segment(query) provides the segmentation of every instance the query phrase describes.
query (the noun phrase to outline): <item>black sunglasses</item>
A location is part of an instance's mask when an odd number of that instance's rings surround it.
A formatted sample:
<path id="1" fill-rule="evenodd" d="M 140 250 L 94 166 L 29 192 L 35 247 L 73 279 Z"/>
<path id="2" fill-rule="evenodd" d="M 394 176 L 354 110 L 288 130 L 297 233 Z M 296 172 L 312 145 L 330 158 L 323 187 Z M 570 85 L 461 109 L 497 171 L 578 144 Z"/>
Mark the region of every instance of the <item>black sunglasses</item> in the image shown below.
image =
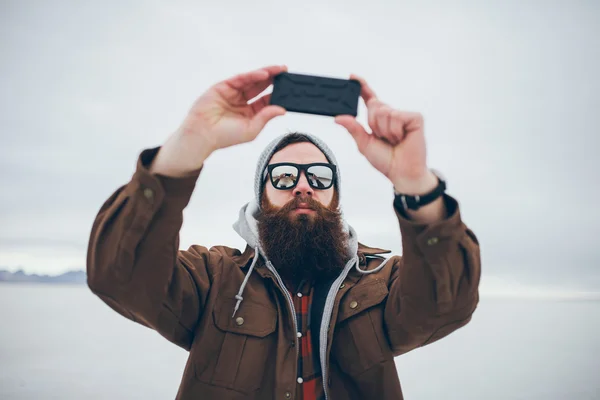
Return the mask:
<path id="1" fill-rule="evenodd" d="M 329 188 L 335 183 L 336 166 L 332 164 L 324 163 L 298 164 L 292 163 L 277 163 L 266 166 L 265 174 L 269 175 L 273 187 L 279 190 L 289 190 L 294 188 L 298 183 L 301 171 L 304 171 L 310 186 L 315 189 L 324 190 Z"/>

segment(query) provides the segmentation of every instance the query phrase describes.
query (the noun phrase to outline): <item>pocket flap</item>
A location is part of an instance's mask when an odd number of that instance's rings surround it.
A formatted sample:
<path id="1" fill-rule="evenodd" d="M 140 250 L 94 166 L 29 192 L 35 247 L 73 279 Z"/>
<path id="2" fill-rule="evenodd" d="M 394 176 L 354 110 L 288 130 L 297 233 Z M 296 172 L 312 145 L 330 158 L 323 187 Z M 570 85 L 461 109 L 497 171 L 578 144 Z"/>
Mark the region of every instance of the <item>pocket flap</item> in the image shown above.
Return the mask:
<path id="1" fill-rule="evenodd" d="M 250 300 L 244 299 L 234 317 L 232 318 L 233 311 L 237 300 L 233 299 L 224 299 L 214 308 L 213 315 L 215 324 L 220 330 L 234 333 L 259 337 L 264 337 L 274 332 L 276 327 L 277 317 L 277 313 L 275 309 L 261 304 L 251 302 Z"/>
<path id="2" fill-rule="evenodd" d="M 361 285 L 360 283 L 356 286 L 350 289 L 345 295 L 341 301 L 340 307 L 337 320 L 339 323 L 357 314 L 382 302 L 387 296 L 389 292 L 386 283 L 382 280 L 378 279 Z"/>

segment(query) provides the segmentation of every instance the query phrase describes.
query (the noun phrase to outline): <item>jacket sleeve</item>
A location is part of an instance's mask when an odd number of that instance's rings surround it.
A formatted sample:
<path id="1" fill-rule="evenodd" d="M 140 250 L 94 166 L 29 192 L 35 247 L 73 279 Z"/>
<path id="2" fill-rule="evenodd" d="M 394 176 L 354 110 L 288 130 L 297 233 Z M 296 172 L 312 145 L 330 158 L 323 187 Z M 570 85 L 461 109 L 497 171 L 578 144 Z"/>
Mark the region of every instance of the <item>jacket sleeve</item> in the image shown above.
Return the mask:
<path id="1" fill-rule="evenodd" d="M 481 264 L 479 243 L 473 232 L 462 222 L 458 202 L 449 195 L 443 195 L 449 216 L 445 220 L 429 224 L 421 224 L 407 219 L 401 211 L 395 209 L 402 235 L 403 255 L 393 264 L 389 287 L 389 294 L 385 310 L 385 322 L 394 354 L 399 355 L 421 346 L 433 343 L 469 323 L 480 299 L 478 290 L 481 271 Z"/>
<path id="2" fill-rule="evenodd" d="M 155 330 L 170 341 L 187 350 L 192 346 L 194 328 L 200 316 L 213 278 L 208 269 L 208 251 L 179 251 L 179 233 L 183 220 L 183 211 L 191 198 L 200 170 L 194 176 L 182 178 L 171 178 L 149 173 L 148 166 L 160 148 L 144 150 L 138 158 L 136 169 L 130 181 L 116 190 L 101 207 L 92 226 L 87 253 L 87 283 L 92 292 L 113 309 L 127 318 Z"/>

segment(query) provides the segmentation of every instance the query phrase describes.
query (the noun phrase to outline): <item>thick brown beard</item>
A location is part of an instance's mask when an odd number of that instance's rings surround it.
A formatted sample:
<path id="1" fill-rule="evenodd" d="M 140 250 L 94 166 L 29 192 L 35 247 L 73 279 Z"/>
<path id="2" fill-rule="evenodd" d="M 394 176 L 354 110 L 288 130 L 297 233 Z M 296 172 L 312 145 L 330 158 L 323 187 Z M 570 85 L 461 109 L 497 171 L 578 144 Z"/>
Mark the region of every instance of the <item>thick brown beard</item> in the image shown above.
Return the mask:
<path id="1" fill-rule="evenodd" d="M 332 278 L 340 273 L 343 268 L 348 257 L 347 250 L 347 235 L 343 229 L 338 197 L 336 193 L 330 207 L 325 207 L 315 200 L 309 197 L 296 197 L 281 208 L 274 207 L 263 194 L 261 201 L 262 211 L 257 219 L 261 244 L 269 259 L 280 274 L 285 280 L 297 283 L 304 279 L 312 281 Z M 316 211 L 313 215 L 300 214 L 292 216 L 292 211 L 301 203 L 306 203 L 308 207 Z"/>

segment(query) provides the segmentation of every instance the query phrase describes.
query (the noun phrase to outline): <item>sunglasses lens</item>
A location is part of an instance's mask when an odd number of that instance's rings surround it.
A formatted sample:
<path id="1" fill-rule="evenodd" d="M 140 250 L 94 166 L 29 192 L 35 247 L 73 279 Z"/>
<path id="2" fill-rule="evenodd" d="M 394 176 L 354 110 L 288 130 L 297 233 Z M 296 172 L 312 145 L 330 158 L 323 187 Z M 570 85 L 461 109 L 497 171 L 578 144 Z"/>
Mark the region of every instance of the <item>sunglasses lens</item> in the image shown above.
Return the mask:
<path id="1" fill-rule="evenodd" d="M 295 166 L 283 165 L 274 168 L 271 173 L 272 180 L 273 184 L 276 188 L 283 189 L 293 186 L 298 178 L 298 170 Z"/>
<path id="2" fill-rule="evenodd" d="M 333 171 L 329 166 L 310 166 L 307 171 L 307 177 L 310 185 L 315 188 L 320 189 L 327 189 L 332 185 L 333 181 Z"/>

